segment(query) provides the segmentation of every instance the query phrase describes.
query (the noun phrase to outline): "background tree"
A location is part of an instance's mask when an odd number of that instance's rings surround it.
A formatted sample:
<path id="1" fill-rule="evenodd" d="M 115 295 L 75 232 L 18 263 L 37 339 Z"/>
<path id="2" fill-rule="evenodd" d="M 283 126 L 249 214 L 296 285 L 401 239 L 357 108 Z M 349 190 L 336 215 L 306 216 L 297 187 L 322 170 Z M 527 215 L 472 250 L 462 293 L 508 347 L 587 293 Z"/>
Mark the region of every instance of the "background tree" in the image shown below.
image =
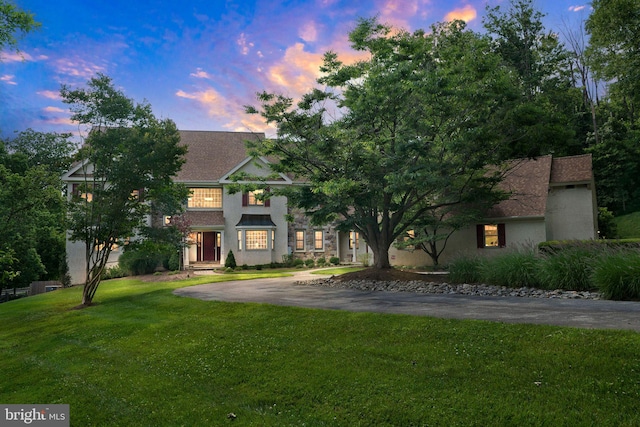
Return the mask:
<path id="1" fill-rule="evenodd" d="M 173 183 L 172 178 L 179 170 L 184 162 L 185 146 L 180 146 L 180 137 L 174 122 L 168 119 L 159 120 L 154 116 L 148 103 L 138 104 L 113 87 L 112 80 L 108 77 L 100 74 L 88 81 L 87 88 L 71 90 L 64 85 L 61 91 L 64 102 L 70 104 L 73 120 L 92 127 L 79 154 L 84 166 L 85 181 L 73 196 L 69 208 L 71 240 L 84 242 L 86 254 L 86 281 L 83 292 L 82 305 L 90 305 L 99 286 L 101 274 L 113 248 L 122 239 L 135 236 L 137 230 L 142 226 L 156 200 L 164 200 L 164 206 L 178 206 L 180 202 L 167 203 L 166 194 L 174 195 L 181 201 L 186 198 L 188 192 L 175 190 L 180 186 Z M 171 215 L 175 212 L 162 212 L 166 215 Z"/>
<path id="2" fill-rule="evenodd" d="M 592 5 L 593 10 L 586 23 L 586 30 L 590 37 L 590 43 L 589 47 L 592 67 L 598 76 L 609 82 L 609 86 L 612 96 L 621 100 L 621 104 L 624 108 L 624 119 L 636 128 L 638 124 L 638 114 L 637 109 L 640 102 L 640 6 L 637 0 L 593 0 Z"/>
<path id="3" fill-rule="evenodd" d="M 506 112 L 501 108 L 511 100 L 513 83 L 499 56 L 491 53 L 488 39 L 466 29 L 461 21 L 434 26 L 430 35 L 421 30 L 411 34 L 402 30 L 392 33 L 391 28 L 371 19 L 361 21 L 349 37 L 354 49 L 367 52 L 370 58 L 352 65 L 344 65 L 333 52 L 326 53 L 322 70 L 325 74 L 318 82 L 328 87 L 325 91 L 311 90 L 295 107 L 291 99 L 279 95 L 264 93 L 259 96 L 261 108 L 247 107 L 248 113 L 260 113 L 267 122 L 277 124 L 278 137 L 249 144 L 254 155 L 276 156 L 279 161 L 273 167 L 276 172 L 292 173 L 307 182 L 305 186 L 272 190 L 273 194 L 285 194 L 292 205 L 302 208 L 316 225 L 336 221 L 340 230 L 357 230 L 373 251 L 375 268 L 390 268 L 388 252 L 390 245 L 424 214 L 438 208 L 462 203 L 469 192 L 494 186 L 500 176 L 487 174 L 485 166 L 498 163 L 501 145 L 505 142 L 497 131 L 501 126 Z M 334 103 L 343 115 L 338 118 L 330 108 Z"/>
<path id="4" fill-rule="evenodd" d="M 0 142 L 0 250 L 12 250 L 14 261 L 11 265 L 15 273 L 6 285 L 14 288 L 28 286 L 32 280 L 60 280 L 64 282 L 67 270 L 65 250 L 65 207 L 61 192 L 62 186 L 59 174 L 70 164 L 75 147 L 69 140 L 70 135 L 62 135 L 43 133 L 28 130 L 18 134 L 16 138 Z"/>
<path id="5" fill-rule="evenodd" d="M 41 26 L 39 22 L 35 22 L 33 14 L 22 10 L 15 6 L 14 4 L 4 0 L 0 0 L 0 49 L 9 48 L 17 51 L 17 43 L 21 36 Z"/>
<path id="6" fill-rule="evenodd" d="M 517 73 L 520 97 L 510 105 L 509 116 L 504 132 L 514 143 L 509 146 L 505 155 L 512 158 L 537 156 L 553 152 L 556 156 L 581 154 L 585 144 L 584 135 L 578 130 L 584 125 L 585 117 L 576 113 L 576 107 L 581 106 L 581 93 L 573 86 L 573 71 L 570 65 L 570 55 L 559 40 L 556 33 L 546 30 L 542 22 L 544 14 L 535 9 L 532 0 L 512 0 L 505 11 L 499 6 L 493 8 L 488 7 L 483 23 L 487 31 L 493 38 L 493 50 L 502 57 L 504 62 Z"/>

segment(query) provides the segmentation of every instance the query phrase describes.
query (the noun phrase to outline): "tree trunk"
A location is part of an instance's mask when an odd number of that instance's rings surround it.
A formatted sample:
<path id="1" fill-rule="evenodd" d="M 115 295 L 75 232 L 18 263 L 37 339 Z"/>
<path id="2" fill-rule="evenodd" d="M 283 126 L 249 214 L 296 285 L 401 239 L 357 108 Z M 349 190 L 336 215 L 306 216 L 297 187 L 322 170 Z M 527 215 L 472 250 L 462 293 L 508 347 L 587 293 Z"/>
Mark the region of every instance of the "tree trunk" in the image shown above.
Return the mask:
<path id="1" fill-rule="evenodd" d="M 377 246 L 372 247 L 373 252 L 374 256 L 374 262 L 373 267 L 379 269 L 387 269 L 391 268 L 389 257 L 389 245 L 384 245 L 386 244 L 382 243 Z"/>

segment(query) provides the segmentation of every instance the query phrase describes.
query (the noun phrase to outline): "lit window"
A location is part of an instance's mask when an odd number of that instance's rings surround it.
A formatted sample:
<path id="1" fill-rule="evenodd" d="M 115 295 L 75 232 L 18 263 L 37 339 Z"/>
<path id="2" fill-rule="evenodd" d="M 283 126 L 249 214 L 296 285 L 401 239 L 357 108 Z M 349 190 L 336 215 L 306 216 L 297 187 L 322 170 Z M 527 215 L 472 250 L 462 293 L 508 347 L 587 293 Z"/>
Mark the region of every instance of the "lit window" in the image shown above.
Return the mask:
<path id="1" fill-rule="evenodd" d="M 242 249 L 242 231 L 240 230 L 237 231 L 237 236 L 238 250 L 241 251 Z"/>
<path id="2" fill-rule="evenodd" d="M 245 246 L 246 250 L 267 250 L 267 230 L 245 230 Z"/>
<path id="3" fill-rule="evenodd" d="M 498 229 L 498 225 L 492 224 L 494 225 L 484 225 L 484 247 L 499 247 Z"/>
<path id="4" fill-rule="evenodd" d="M 188 208 L 222 208 L 222 188 L 190 188 L 191 194 L 188 199 Z"/>
<path id="5" fill-rule="evenodd" d="M 355 247 L 357 250 L 359 247 L 359 233 L 357 232 L 350 232 L 349 237 L 349 249 L 353 249 Z"/>
<path id="6" fill-rule="evenodd" d="M 324 234 L 322 230 L 318 230 L 314 231 L 314 250 L 319 251 L 323 250 L 324 248 Z"/>
<path id="7" fill-rule="evenodd" d="M 264 191 L 265 190 L 259 189 L 254 191 L 250 191 L 248 194 L 248 205 L 251 206 L 264 206 L 265 203 L 263 199 L 262 200 L 257 197 L 261 196 Z"/>
<path id="8" fill-rule="evenodd" d="M 304 251 L 305 247 L 305 231 L 303 230 L 296 230 L 295 233 L 295 250 L 298 251 Z"/>

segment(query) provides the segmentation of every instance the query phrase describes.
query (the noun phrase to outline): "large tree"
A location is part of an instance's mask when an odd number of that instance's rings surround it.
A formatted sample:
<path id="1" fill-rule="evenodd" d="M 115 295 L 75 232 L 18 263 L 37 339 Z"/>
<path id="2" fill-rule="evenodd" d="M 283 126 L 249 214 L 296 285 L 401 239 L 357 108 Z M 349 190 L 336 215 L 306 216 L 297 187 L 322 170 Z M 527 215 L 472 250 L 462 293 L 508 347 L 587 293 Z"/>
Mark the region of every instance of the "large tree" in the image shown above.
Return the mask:
<path id="1" fill-rule="evenodd" d="M 570 155 L 581 154 L 584 146 L 584 137 L 577 134 L 584 120 L 583 115 L 576 113 L 576 108 L 582 105 L 581 92 L 573 86 L 573 71 L 570 66 L 570 58 L 569 53 L 554 32 L 546 30 L 542 21 L 544 15 L 534 7 L 533 0 L 511 0 L 507 8 L 499 7 L 488 7 L 483 23 L 488 33 L 492 38 L 494 51 L 500 55 L 505 63 L 515 71 L 520 91 L 520 98 L 510 106 L 509 120 L 504 131 L 515 143 L 508 147 L 510 157 L 530 157 L 552 152 L 556 155 Z"/>
<path id="2" fill-rule="evenodd" d="M 310 90 L 295 106 L 292 99 L 276 94 L 263 93 L 259 95 L 261 107 L 247 107 L 248 113 L 261 114 L 267 122 L 277 125 L 278 137 L 254 142 L 249 145 L 255 155 L 273 156 L 279 160 L 273 165 L 274 171 L 293 174 L 307 185 L 271 191 L 288 196 L 290 204 L 302 208 L 315 224 L 336 221 L 340 230 L 357 230 L 374 252 L 374 267 L 390 268 L 388 251 L 392 243 L 423 215 L 431 210 L 464 202 L 469 194 L 480 189 L 492 188 L 499 179 L 499 174 L 489 174 L 485 166 L 499 162 L 500 147 L 505 142 L 497 132 L 505 115 L 503 107 L 509 104 L 513 86 L 509 71 L 501 65 L 500 57 L 491 52 L 488 39 L 467 29 L 462 21 L 433 26 L 432 33 L 397 31 L 372 19 L 362 20 L 349 36 L 353 49 L 368 53 L 368 59 L 349 65 L 342 63 L 334 52 L 326 53 L 321 71 L 325 74 L 318 82 L 327 88 Z"/>
<path id="3" fill-rule="evenodd" d="M 610 88 L 612 95 L 620 99 L 625 108 L 624 117 L 632 126 L 637 127 L 639 116 L 637 110 L 640 103 L 640 3 L 636 0 L 594 0 L 592 4 L 593 10 L 586 23 L 586 29 L 590 37 L 589 51 L 592 62 L 592 67 L 598 76 L 610 82 Z"/>
<path id="4" fill-rule="evenodd" d="M 71 240 L 84 242 L 86 253 L 86 279 L 82 300 L 83 305 L 90 305 L 100 282 L 101 274 L 112 250 L 123 239 L 135 236 L 153 207 L 170 216 L 187 194 L 182 187 L 174 183 L 172 178 L 179 170 L 184 162 L 186 147 L 180 145 L 180 137 L 174 122 L 168 119 L 156 119 L 148 103 L 137 104 L 114 87 L 111 79 L 103 74 L 89 80 L 87 88 L 72 90 L 64 86 L 61 91 L 64 102 L 70 104 L 73 120 L 92 127 L 80 152 L 85 181 L 73 196 L 69 209 Z"/>

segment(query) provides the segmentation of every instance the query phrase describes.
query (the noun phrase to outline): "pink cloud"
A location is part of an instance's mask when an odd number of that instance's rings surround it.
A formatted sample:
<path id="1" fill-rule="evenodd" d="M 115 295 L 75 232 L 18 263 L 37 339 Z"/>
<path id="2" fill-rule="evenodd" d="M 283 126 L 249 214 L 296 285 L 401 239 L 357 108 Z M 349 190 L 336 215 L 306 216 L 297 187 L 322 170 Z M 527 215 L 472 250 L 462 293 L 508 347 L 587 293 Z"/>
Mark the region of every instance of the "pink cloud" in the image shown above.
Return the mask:
<path id="1" fill-rule="evenodd" d="M 57 100 L 61 100 L 61 97 L 59 92 L 55 91 L 46 90 L 44 91 L 38 91 L 37 94 L 42 96 L 48 99 Z"/>
<path id="2" fill-rule="evenodd" d="M 205 71 L 200 68 L 198 68 L 197 67 L 196 72 L 190 74 L 191 77 L 193 77 L 205 79 L 210 79 L 213 77 L 210 75 Z"/>
<path id="3" fill-rule="evenodd" d="M 0 77 L 0 81 L 10 85 L 17 85 L 17 84 L 14 80 L 15 76 L 13 75 L 3 75 L 1 76 Z"/>
<path id="4" fill-rule="evenodd" d="M 581 11 L 587 8 L 587 6 L 585 5 L 578 5 L 574 6 L 570 6 L 568 11 L 577 12 Z"/>
<path id="5" fill-rule="evenodd" d="M 309 21 L 301 27 L 298 32 L 300 38 L 307 42 L 314 42 L 317 40 L 318 34 L 317 24 L 313 21 Z"/>
<path id="6" fill-rule="evenodd" d="M 467 22 L 469 22 L 477 18 L 477 12 L 475 8 L 470 5 L 463 6 L 465 7 L 455 9 L 445 15 L 445 21 L 461 20 Z"/>
<path id="7" fill-rule="evenodd" d="M 67 113 L 68 111 L 64 109 L 57 107 L 52 106 L 48 106 L 44 108 L 44 111 L 48 112 L 59 113 Z"/>

